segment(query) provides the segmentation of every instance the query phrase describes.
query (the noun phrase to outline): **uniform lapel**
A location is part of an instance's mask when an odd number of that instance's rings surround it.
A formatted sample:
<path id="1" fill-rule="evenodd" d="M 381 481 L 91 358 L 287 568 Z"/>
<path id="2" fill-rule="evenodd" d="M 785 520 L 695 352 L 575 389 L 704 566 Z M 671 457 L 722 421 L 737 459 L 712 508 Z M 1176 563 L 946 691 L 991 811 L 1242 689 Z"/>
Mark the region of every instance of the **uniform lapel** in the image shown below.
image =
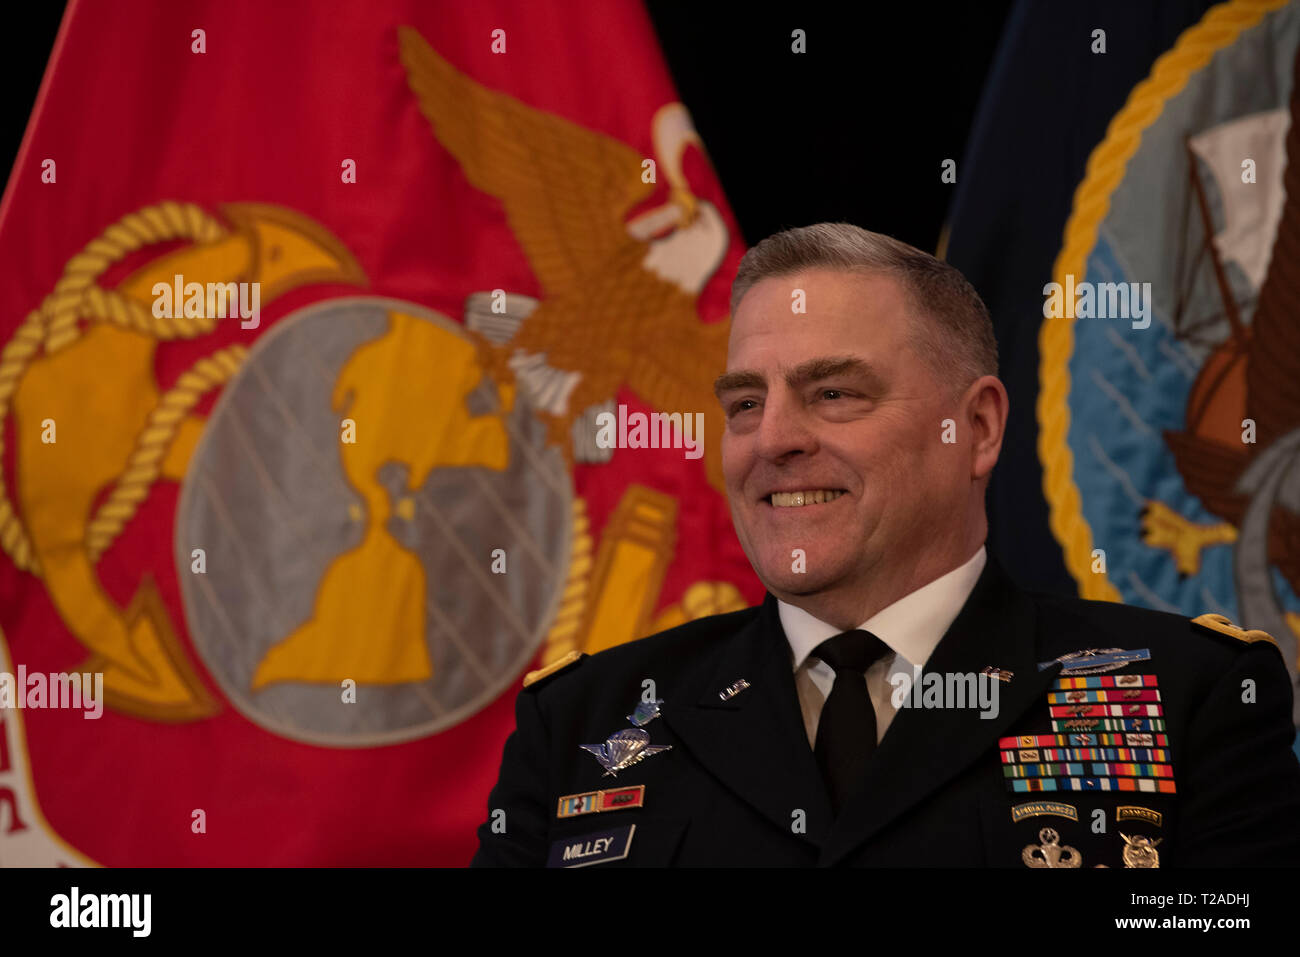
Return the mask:
<path id="1" fill-rule="evenodd" d="M 956 710 L 900 708 L 865 769 L 863 789 L 844 807 L 823 847 L 821 865 L 833 865 L 977 760 L 993 760 L 997 739 L 1029 708 L 1041 700 L 1059 667 L 1038 671 L 1035 648 L 1036 615 L 1030 599 L 1007 579 L 990 554 L 986 567 L 967 601 L 925 666 L 925 673 L 978 673 L 989 665 L 1014 672 L 1010 682 L 997 682 L 998 716 L 983 720 L 978 707 Z"/>
<path id="2" fill-rule="evenodd" d="M 705 769 L 785 832 L 790 833 L 796 809 L 806 811 L 806 839 L 819 846 L 831 823 L 830 805 L 804 727 L 797 699 L 788 642 L 780 624 L 776 599 L 768 593 L 758 615 L 726 644 L 719 655 L 698 673 L 700 681 L 684 689 L 683 705 L 663 708 L 663 718 Z M 743 678 L 750 686 L 724 701 L 719 693 Z"/>

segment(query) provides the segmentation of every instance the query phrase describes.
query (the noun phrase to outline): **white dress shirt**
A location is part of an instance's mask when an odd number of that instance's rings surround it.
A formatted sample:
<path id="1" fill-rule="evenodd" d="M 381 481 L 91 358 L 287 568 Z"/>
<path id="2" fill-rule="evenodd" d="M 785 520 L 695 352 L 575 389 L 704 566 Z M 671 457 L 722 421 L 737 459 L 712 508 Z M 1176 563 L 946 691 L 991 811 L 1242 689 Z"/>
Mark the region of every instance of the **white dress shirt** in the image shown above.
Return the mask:
<path id="1" fill-rule="evenodd" d="M 962 565 L 894 602 L 857 627 L 878 636 L 893 652 L 874 663 L 866 672 L 866 681 L 876 715 L 877 743 L 884 735 L 896 711 L 891 700 L 894 689 L 890 679 L 897 673 L 912 677 L 914 665 L 923 667 L 970 595 L 986 563 L 986 550 L 982 547 Z M 834 682 L 834 670 L 811 653 L 822 641 L 841 633 L 841 629 L 820 620 L 797 607 L 778 600 L 780 620 L 792 651 L 796 686 L 810 747 L 814 747 L 821 710 Z"/>

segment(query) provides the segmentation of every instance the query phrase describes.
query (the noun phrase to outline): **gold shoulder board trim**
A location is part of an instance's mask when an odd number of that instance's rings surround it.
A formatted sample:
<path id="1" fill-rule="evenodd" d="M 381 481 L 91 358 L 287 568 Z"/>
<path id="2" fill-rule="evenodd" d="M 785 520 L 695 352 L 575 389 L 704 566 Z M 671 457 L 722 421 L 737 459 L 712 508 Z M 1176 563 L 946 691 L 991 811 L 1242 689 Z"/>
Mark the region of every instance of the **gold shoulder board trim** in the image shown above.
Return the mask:
<path id="1" fill-rule="evenodd" d="M 1273 636 L 1261 630 L 1245 630 L 1234 624 L 1227 617 L 1217 614 L 1205 613 L 1192 620 L 1193 623 L 1216 631 L 1243 642 L 1250 643 L 1261 641 L 1266 641 L 1278 647 L 1277 642 Z"/>
<path id="2" fill-rule="evenodd" d="M 543 679 L 577 661 L 584 656 L 583 652 L 574 650 L 553 662 L 541 668 L 527 673 L 523 680 L 523 687 L 527 687 L 534 683 Z"/>

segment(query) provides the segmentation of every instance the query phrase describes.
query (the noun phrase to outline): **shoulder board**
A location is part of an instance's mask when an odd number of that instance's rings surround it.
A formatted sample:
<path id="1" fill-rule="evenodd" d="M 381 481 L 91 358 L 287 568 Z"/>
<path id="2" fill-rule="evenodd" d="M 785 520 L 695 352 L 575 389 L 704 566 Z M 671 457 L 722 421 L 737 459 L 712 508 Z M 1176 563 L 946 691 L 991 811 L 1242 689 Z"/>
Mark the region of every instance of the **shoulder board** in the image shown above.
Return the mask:
<path id="1" fill-rule="evenodd" d="M 585 657 L 584 653 L 574 650 L 553 662 L 541 668 L 527 673 L 523 680 L 523 687 L 527 687 L 568 667 Z"/>
<path id="2" fill-rule="evenodd" d="M 1192 619 L 1192 624 L 1230 637 L 1245 643 L 1252 643 L 1261 641 L 1268 642 L 1279 648 L 1276 640 L 1269 634 L 1261 630 L 1245 630 L 1234 624 L 1223 615 L 1207 613 Z"/>

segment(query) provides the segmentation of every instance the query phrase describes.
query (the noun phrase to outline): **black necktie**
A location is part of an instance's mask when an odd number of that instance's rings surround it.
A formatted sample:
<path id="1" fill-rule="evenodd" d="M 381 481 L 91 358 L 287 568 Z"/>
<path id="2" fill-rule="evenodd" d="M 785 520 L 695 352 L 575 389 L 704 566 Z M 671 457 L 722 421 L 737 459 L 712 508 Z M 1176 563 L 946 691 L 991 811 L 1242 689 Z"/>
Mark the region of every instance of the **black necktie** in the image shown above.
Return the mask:
<path id="1" fill-rule="evenodd" d="M 814 749 L 836 816 L 859 782 L 867 759 L 876 747 L 876 725 L 874 709 L 866 686 L 865 671 L 877 660 L 890 653 L 889 647 L 873 634 L 859 629 L 842 633 L 819 644 L 811 653 L 834 669 L 836 679 L 821 711 Z"/>

